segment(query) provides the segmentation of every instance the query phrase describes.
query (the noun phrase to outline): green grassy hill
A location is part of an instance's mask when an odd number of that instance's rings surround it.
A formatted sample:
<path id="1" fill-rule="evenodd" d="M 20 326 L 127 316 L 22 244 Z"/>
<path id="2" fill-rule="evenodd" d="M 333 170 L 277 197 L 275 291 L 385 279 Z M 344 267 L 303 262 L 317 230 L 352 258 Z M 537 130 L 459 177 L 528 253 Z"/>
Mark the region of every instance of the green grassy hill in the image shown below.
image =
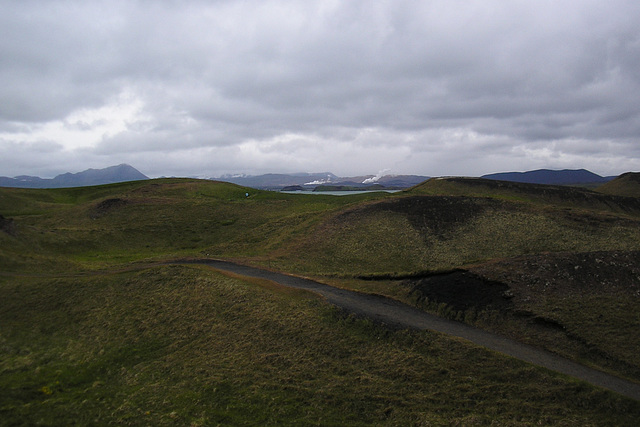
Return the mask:
<path id="1" fill-rule="evenodd" d="M 524 341 L 640 382 L 640 358 L 633 343 L 639 342 L 640 236 L 640 210 L 637 199 L 611 196 L 578 189 L 466 179 L 433 179 L 406 192 L 342 196 L 284 194 L 254 190 L 225 183 L 185 179 L 163 179 L 102 186 L 52 190 L 0 189 L 0 400 L 0 418 L 8 424 L 254 424 L 395 425 L 456 423 L 631 425 L 640 417 L 640 404 L 434 333 L 394 330 L 338 312 L 309 294 L 196 266 L 162 266 L 160 261 L 198 257 L 224 258 L 314 277 L 331 284 L 391 296 L 422 308 Z M 483 295 L 494 295 L 494 301 L 475 297 L 466 278 L 452 295 L 446 274 L 455 271 L 474 276 Z"/>
<path id="2" fill-rule="evenodd" d="M 613 180 L 596 188 L 596 191 L 606 194 L 630 197 L 640 197 L 640 173 L 629 172 L 621 175 Z"/>
<path id="3" fill-rule="evenodd" d="M 367 274 L 406 274 L 455 268 L 492 259 L 547 252 L 613 250 L 640 250 L 640 199 L 606 195 L 579 188 L 505 182 L 471 178 L 433 179 L 391 198 L 359 204 L 345 209 L 330 217 L 294 245 L 293 249 L 282 256 L 284 262 L 292 263 L 306 273 Z"/>
<path id="4" fill-rule="evenodd" d="M 265 255 L 282 245 L 283 241 L 305 231 L 331 211 L 369 198 L 382 196 L 361 195 L 342 198 L 313 195 L 290 195 L 250 189 L 227 183 L 181 179 L 165 179 L 94 187 L 52 190 L 0 189 L 0 214 L 12 220 L 15 231 L 14 235 L 1 234 L 0 264 L 6 271 L 31 270 L 34 264 L 49 268 L 93 269 L 114 264 L 171 257 L 208 254 L 221 257 L 249 257 Z"/>
<path id="5" fill-rule="evenodd" d="M 510 336 L 635 380 L 640 382 L 640 359 L 635 344 L 640 338 L 636 330 L 640 326 L 638 292 L 640 286 L 640 213 L 636 199 L 603 195 L 581 189 L 495 182 L 472 179 L 440 179 L 430 181 L 396 197 L 355 205 L 331 216 L 294 245 L 294 249 L 280 256 L 283 268 L 309 275 L 332 275 L 335 283 L 362 291 L 385 294 L 436 313 Z M 472 292 L 461 309 L 455 300 L 445 298 L 441 289 L 422 290 L 421 279 L 456 269 L 468 270 L 480 276 L 480 282 L 492 281 L 509 290 L 497 299 L 508 303 L 488 307 L 474 301 L 475 296 Z M 574 288 L 570 279 L 578 269 L 592 273 L 580 278 L 583 288 Z M 527 275 L 523 274 L 534 260 L 539 269 Z M 628 266 L 622 269 L 618 255 L 628 258 Z M 579 310 L 585 316 L 576 324 L 574 310 Z M 579 254 L 593 262 L 574 261 Z M 445 281 L 437 285 L 445 289 L 453 284 Z M 511 274 L 506 274 L 500 265 L 509 265 Z M 553 283 L 560 295 L 548 288 Z M 604 252 L 598 258 L 590 254 Z"/>
<path id="6" fill-rule="evenodd" d="M 433 178 L 409 190 L 411 194 L 422 195 L 456 195 L 470 197 L 485 197 L 517 202 L 523 202 L 538 205 L 547 205 L 555 207 L 564 207 L 573 209 L 580 208 L 631 215 L 637 217 L 640 213 L 640 201 L 612 193 L 604 194 L 579 187 L 522 183 L 502 181 L 497 181 L 479 178 L 452 177 L 454 178 Z"/>

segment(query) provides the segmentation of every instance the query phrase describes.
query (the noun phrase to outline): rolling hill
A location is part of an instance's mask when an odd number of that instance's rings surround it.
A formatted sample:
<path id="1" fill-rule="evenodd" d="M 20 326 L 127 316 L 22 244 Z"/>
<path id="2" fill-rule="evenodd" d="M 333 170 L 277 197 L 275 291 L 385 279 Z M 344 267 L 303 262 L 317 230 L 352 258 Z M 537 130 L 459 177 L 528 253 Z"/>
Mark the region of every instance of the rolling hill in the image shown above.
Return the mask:
<path id="1" fill-rule="evenodd" d="M 339 287 L 389 296 L 423 310 L 489 330 L 640 383 L 640 357 L 637 351 L 640 277 L 640 203 L 637 198 L 616 196 L 572 187 L 516 183 L 475 178 L 432 179 L 401 193 L 342 196 L 285 194 L 207 180 L 157 179 L 78 188 L 40 189 L 0 188 L 0 281 L 1 409 L 3 419 L 34 424 L 81 422 L 148 424 L 388 424 L 497 422 L 504 424 L 562 423 L 631 425 L 640 415 L 640 403 L 431 332 L 401 330 L 337 311 L 310 294 L 281 287 L 271 282 L 222 273 L 203 266 L 166 264 L 177 260 L 209 258 L 226 259 L 308 277 Z"/>
<path id="2" fill-rule="evenodd" d="M 606 194 L 630 197 L 640 197 L 640 173 L 628 172 L 596 188 L 596 191 Z"/>
<path id="3" fill-rule="evenodd" d="M 631 198 L 598 192 L 579 187 L 522 183 L 506 181 L 492 180 L 481 178 L 451 177 L 453 178 L 434 178 L 427 181 L 410 189 L 410 193 L 418 195 L 453 195 L 469 197 L 487 197 L 510 201 L 571 208 L 583 208 L 593 210 L 614 211 L 620 214 L 637 212 L 639 206 L 638 201 Z"/>

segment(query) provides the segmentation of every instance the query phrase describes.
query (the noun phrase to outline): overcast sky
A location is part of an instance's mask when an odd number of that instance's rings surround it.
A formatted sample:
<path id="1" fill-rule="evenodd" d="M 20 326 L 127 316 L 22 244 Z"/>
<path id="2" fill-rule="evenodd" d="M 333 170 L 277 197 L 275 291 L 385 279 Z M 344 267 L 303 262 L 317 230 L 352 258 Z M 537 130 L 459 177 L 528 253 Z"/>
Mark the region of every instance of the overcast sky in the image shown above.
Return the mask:
<path id="1" fill-rule="evenodd" d="M 372 174 L 469 175 L 548 168 L 585 168 L 605 176 L 640 170 L 640 1 L 597 0 L 365 1 L 249 1 L 58 1 L 0 0 L 0 176 L 35 175 L 43 177 L 127 163 L 149 176 L 189 176 L 214 177 L 229 173 L 332 172 L 341 176 Z"/>

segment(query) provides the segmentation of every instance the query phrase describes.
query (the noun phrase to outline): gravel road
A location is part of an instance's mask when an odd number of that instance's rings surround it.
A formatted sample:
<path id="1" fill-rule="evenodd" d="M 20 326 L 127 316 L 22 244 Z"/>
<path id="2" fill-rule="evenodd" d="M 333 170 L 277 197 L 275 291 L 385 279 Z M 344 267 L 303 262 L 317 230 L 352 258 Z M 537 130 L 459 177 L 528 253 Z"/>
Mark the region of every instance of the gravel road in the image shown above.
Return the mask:
<path id="1" fill-rule="evenodd" d="M 464 339 L 478 345 L 521 360 L 573 377 L 599 387 L 607 389 L 636 400 L 640 400 L 640 385 L 582 365 L 543 350 L 484 331 L 462 323 L 438 317 L 394 300 L 385 297 L 365 294 L 337 288 L 307 279 L 219 260 L 199 260 L 186 262 L 204 264 L 220 270 L 231 272 L 245 276 L 266 279 L 290 287 L 304 289 L 320 294 L 330 303 L 347 311 L 385 323 L 410 328 L 435 331 Z"/>

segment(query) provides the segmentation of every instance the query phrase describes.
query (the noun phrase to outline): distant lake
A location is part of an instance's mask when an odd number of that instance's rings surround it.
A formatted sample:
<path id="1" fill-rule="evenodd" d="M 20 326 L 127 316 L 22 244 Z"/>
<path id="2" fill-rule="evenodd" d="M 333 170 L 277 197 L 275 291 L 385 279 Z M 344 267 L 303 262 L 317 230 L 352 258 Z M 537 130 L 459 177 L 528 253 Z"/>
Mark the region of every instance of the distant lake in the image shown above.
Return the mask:
<path id="1" fill-rule="evenodd" d="M 392 193 L 398 192 L 403 190 L 364 190 L 360 191 L 320 191 L 316 192 L 312 191 L 280 191 L 281 193 L 290 194 L 296 194 L 319 195 L 329 195 L 340 196 L 360 194 L 381 192 Z"/>

